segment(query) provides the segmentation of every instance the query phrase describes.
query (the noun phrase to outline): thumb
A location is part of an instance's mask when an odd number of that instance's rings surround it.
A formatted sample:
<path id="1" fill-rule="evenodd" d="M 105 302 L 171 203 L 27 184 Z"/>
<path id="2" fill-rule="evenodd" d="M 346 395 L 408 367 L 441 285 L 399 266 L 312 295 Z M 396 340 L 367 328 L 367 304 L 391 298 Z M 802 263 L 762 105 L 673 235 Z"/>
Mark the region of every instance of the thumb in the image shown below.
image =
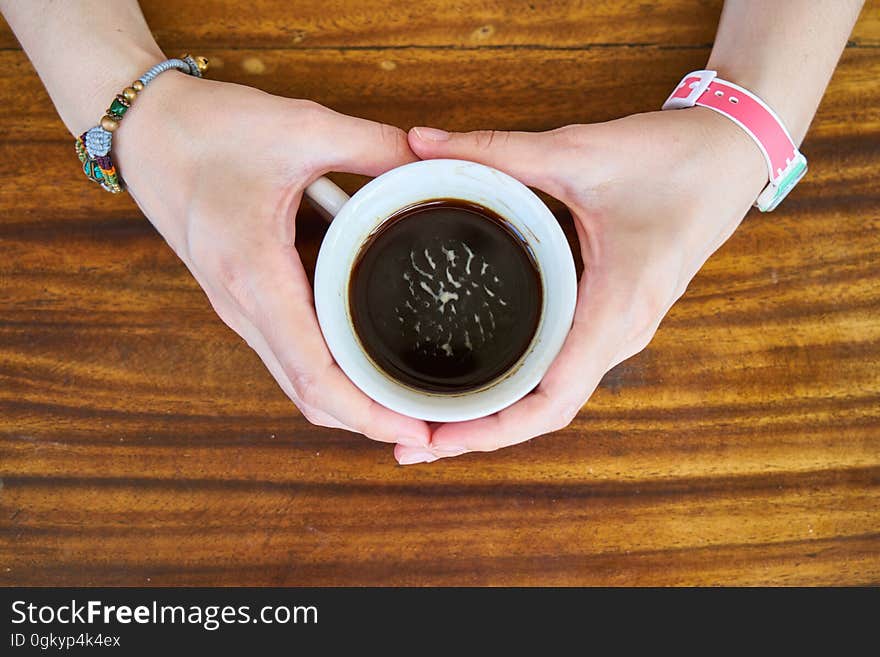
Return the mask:
<path id="1" fill-rule="evenodd" d="M 408 133 L 409 144 L 413 152 L 423 159 L 447 158 L 468 160 L 484 164 L 508 173 L 525 184 L 553 194 L 555 187 L 553 174 L 558 165 L 556 158 L 556 147 L 558 143 L 558 131 L 540 133 L 485 130 L 462 133 L 452 133 L 434 128 L 414 127 Z"/>
<path id="2" fill-rule="evenodd" d="M 369 176 L 376 176 L 388 170 L 418 160 L 408 145 L 406 133 L 399 128 L 389 125 L 342 114 L 326 108 L 322 108 L 326 113 L 314 128 L 320 145 L 325 150 L 318 155 L 319 167 L 324 171 L 335 171 L 359 174 Z"/>

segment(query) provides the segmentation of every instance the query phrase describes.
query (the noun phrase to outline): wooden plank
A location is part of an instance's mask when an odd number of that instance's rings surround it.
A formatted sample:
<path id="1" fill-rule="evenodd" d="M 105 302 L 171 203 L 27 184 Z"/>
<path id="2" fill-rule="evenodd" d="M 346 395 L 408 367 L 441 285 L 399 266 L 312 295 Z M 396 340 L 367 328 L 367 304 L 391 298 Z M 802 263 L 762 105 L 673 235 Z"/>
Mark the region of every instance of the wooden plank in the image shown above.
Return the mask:
<path id="1" fill-rule="evenodd" d="M 875 518 L 878 502 L 877 471 L 850 471 L 842 481 L 830 472 L 792 481 L 784 477 L 763 476 L 757 481 L 716 478 L 702 486 L 697 482 L 631 486 L 590 483 L 512 484 L 508 482 L 437 483 L 433 473 L 404 473 L 371 480 L 370 460 L 346 454 L 340 474 L 357 474 L 359 481 L 309 485 L 245 481 L 165 480 L 136 477 L 110 480 L 12 478 L 0 506 L 4 517 L 23 506 L 15 521 L 16 550 L 0 550 L 0 582 L 158 585 L 169 584 L 387 584 L 457 583 L 473 585 L 514 584 L 763 584 L 871 583 L 880 579 L 876 533 L 863 533 Z M 334 449 L 302 462 L 317 470 L 326 469 Z M 449 463 L 447 477 L 474 471 L 473 465 Z M 197 468 L 202 462 L 183 454 L 181 468 Z M 496 463 L 515 476 L 515 461 Z M 246 459 L 244 451 L 224 455 L 232 461 Z M 29 568 L 28 555 L 37 556 L 41 568 Z M 59 523 L 59 499 L 68 511 Z"/>
<path id="2" fill-rule="evenodd" d="M 603 50 L 553 51 L 477 51 L 390 49 L 381 50 L 296 52 L 271 50 L 224 50 L 207 52 L 214 62 L 211 78 L 247 84 L 279 95 L 310 98 L 343 112 L 402 126 L 431 124 L 457 129 L 491 128 L 540 130 L 576 122 L 596 122 L 658 108 L 680 77 L 680 72 L 697 66 L 707 57 L 708 49 L 673 51 L 656 48 L 638 48 L 620 52 Z M 850 49 L 845 52 L 811 132 L 811 137 L 875 137 L 880 131 L 880 90 L 874 82 L 880 72 L 880 49 Z M 0 106 L 0 121 L 10 127 L 6 140 L 69 140 L 28 60 L 18 51 L 0 52 L 0 98 L 15 99 Z M 640 94 L 622 93 L 634 78 L 640 81 Z"/>
<path id="3" fill-rule="evenodd" d="M 142 0 L 143 11 L 161 46 L 170 52 L 224 48 L 285 48 L 437 46 L 467 48 L 510 46 L 568 48 L 655 45 L 687 47 L 712 43 L 723 1 L 666 0 L 662 3 L 639 0 L 476 0 L 402 2 L 398 0 L 301 0 L 295 3 L 284 0 L 252 0 L 245 5 L 227 0 L 202 0 L 198 2 L 175 2 L 172 10 L 167 0 Z M 880 4 L 868 2 L 852 37 L 853 45 L 880 45 Z M 16 48 L 15 38 L 0 18 L 0 48 Z"/>

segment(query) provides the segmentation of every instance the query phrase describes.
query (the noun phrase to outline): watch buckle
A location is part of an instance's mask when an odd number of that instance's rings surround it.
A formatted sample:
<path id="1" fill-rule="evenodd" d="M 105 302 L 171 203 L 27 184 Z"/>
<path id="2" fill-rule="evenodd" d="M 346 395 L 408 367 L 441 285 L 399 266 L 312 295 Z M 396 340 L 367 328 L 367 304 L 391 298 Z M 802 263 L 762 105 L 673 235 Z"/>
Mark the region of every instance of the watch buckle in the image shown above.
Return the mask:
<path id="1" fill-rule="evenodd" d="M 716 71 L 706 70 L 695 71 L 686 75 L 661 107 L 662 110 L 679 109 L 693 107 L 698 99 L 708 88 L 711 83 L 717 76 Z M 683 90 L 689 87 L 689 92 L 683 96 Z"/>

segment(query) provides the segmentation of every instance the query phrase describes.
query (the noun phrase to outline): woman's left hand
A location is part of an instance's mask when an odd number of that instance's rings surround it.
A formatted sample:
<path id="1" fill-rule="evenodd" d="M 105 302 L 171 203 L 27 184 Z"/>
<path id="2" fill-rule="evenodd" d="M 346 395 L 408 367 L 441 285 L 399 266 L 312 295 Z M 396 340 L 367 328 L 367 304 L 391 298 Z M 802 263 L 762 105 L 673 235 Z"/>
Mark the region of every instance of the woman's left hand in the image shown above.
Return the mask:
<path id="1" fill-rule="evenodd" d="M 489 417 L 435 427 L 429 448 L 396 445 L 395 456 L 401 464 L 427 462 L 472 451 L 491 451 L 560 429 L 571 422 L 608 370 L 646 347 L 670 307 L 682 294 L 708 257 L 730 237 L 767 181 L 767 172 L 760 151 L 735 124 L 708 109 L 701 108 L 640 114 L 602 124 L 574 125 L 543 133 L 491 131 L 453 134 L 417 127 L 409 132 L 410 148 L 421 158 L 461 158 L 495 167 L 563 201 L 572 211 L 584 265 L 572 329 L 561 351 L 539 386 L 522 400 Z"/>

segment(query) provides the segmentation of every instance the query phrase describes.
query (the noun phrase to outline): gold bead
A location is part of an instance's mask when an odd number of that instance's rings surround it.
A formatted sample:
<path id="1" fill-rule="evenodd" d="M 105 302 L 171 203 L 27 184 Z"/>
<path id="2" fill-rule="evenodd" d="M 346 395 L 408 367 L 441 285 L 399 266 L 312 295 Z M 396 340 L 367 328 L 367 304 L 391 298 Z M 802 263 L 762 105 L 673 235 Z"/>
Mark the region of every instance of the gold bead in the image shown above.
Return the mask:
<path id="1" fill-rule="evenodd" d="M 184 60 L 188 57 L 191 56 L 187 53 L 182 53 L 178 58 L 182 60 Z"/>
<path id="2" fill-rule="evenodd" d="M 107 115 L 102 117 L 100 124 L 103 129 L 109 132 L 113 132 L 117 129 L 119 125 L 119 121 Z"/>
<path id="3" fill-rule="evenodd" d="M 144 88 L 144 83 L 139 80 L 135 80 L 131 85 L 131 88 L 138 92 L 142 91 Z"/>
<path id="4" fill-rule="evenodd" d="M 122 96 L 128 101 L 132 101 L 136 97 L 138 92 L 132 87 L 126 87 L 122 92 Z"/>
<path id="5" fill-rule="evenodd" d="M 198 69 L 202 74 L 207 70 L 208 66 L 208 58 L 201 56 L 197 56 L 193 58 L 196 63 Z"/>

